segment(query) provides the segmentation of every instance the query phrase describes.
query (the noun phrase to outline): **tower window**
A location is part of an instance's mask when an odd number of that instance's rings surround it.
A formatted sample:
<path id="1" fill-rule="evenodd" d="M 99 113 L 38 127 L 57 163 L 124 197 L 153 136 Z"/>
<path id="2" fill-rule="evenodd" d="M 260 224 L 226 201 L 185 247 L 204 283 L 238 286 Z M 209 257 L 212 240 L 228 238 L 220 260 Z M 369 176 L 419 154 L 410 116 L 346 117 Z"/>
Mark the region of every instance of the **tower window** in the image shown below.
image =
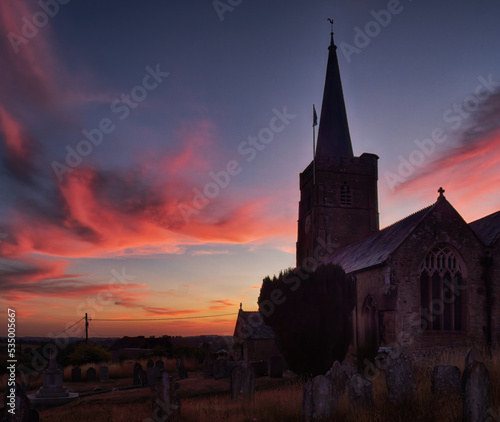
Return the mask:
<path id="1" fill-rule="evenodd" d="M 345 184 L 341 185 L 340 194 L 340 201 L 341 205 L 350 205 L 352 204 L 352 200 L 350 186 L 346 183 L 348 182 L 343 182 Z"/>
<path id="2" fill-rule="evenodd" d="M 433 249 L 425 258 L 421 264 L 420 271 L 421 315 L 421 324 L 422 330 L 462 330 L 463 298 L 465 286 L 463 282 L 465 267 L 460 257 L 449 246 L 440 246 Z"/>

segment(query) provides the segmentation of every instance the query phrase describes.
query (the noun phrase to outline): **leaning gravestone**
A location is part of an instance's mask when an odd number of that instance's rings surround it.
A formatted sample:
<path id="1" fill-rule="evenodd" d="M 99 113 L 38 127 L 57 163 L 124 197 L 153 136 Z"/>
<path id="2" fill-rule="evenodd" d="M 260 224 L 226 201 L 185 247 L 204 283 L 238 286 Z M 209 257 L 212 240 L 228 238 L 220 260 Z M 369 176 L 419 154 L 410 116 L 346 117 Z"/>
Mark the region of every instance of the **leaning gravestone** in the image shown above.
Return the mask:
<path id="1" fill-rule="evenodd" d="M 333 388 L 333 394 L 336 396 L 337 400 L 343 395 L 346 387 L 346 384 L 350 378 L 347 368 L 341 365 L 339 361 L 335 361 L 331 369 L 324 375 L 332 382 Z"/>
<path id="2" fill-rule="evenodd" d="M 93 367 L 89 367 L 86 373 L 86 380 L 89 381 L 95 381 L 96 379 L 96 371 Z"/>
<path id="3" fill-rule="evenodd" d="M 99 377 L 101 382 L 105 382 L 109 380 L 109 366 L 105 365 L 101 365 L 99 369 Z"/>
<path id="4" fill-rule="evenodd" d="M 363 376 L 359 374 L 354 374 L 347 384 L 349 401 L 353 408 L 364 407 L 374 407 L 374 395 L 372 382 L 368 380 Z"/>
<path id="5" fill-rule="evenodd" d="M 460 370 L 458 367 L 449 365 L 438 365 L 433 368 L 431 376 L 431 388 L 432 392 L 437 394 L 452 393 L 456 393 L 460 392 Z"/>
<path id="6" fill-rule="evenodd" d="M 237 400 L 242 399 L 246 401 L 250 401 L 254 398 L 255 390 L 255 375 L 254 370 L 251 364 L 247 361 L 243 361 L 238 363 L 232 371 L 231 374 L 231 400 Z"/>
<path id="7" fill-rule="evenodd" d="M 166 371 L 162 371 L 159 379 L 155 386 L 156 396 L 153 400 L 152 407 L 152 421 L 175 422 L 180 422 L 181 418 L 180 407 L 180 403 L 176 395 L 176 385 L 174 380 L 170 377 Z"/>
<path id="8" fill-rule="evenodd" d="M 142 367 L 140 363 L 136 362 L 134 365 L 133 372 L 133 385 L 140 385 L 141 383 L 139 375 L 140 375 L 140 371 L 142 370 Z"/>
<path id="9" fill-rule="evenodd" d="M 333 387 L 329 379 L 326 376 L 320 375 L 315 377 L 312 381 L 307 382 L 303 391 L 303 405 L 302 409 L 303 415 L 306 421 L 312 421 L 326 419 L 331 417 L 336 412 L 338 403 L 334 398 L 332 391 Z"/>
<path id="10" fill-rule="evenodd" d="M 282 378 L 283 376 L 283 358 L 280 356 L 272 356 L 270 359 L 270 369 L 269 374 L 271 378 Z"/>
<path id="11" fill-rule="evenodd" d="M 74 382 L 80 382 L 82 381 L 81 372 L 81 368 L 77 367 L 74 367 L 71 372 L 71 381 Z"/>
<path id="12" fill-rule="evenodd" d="M 487 420 L 488 414 L 488 407 L 490 383 L 489 373 L 486 367 L 482 362 L 472 361 L 469 365 L 467 375 L 464 370 L 465 382 L 465 389 L 463 399 L 463 422 L 483 422 Z"/>
<path id="13" fill-rule="evenodd" d="M 409 357 L 398 351 L 391 351 L 384 360 L 385 371 L 387 389 L 389 398 L 392 402 L 396 402 L 407 399 L 411 399 L 414 395 L 416 391 L 416 383 L 413 374 L 411 361 Z"/>

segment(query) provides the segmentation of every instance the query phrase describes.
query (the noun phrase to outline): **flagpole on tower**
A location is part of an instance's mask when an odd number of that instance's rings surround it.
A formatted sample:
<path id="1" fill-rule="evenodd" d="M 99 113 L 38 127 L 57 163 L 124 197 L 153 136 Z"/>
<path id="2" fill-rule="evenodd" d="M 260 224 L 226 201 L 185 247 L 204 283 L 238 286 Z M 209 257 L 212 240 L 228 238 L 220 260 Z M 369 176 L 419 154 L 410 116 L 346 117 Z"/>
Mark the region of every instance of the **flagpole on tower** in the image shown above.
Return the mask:
<path id="1" fill-rule="evenodd" d="M 317 116 L 314 104 L 313 105 L 313 185 L 315 185 L 315 154 L 316 156 L 315 145 L 316 142 L 315 137 L 315 128 L 317 124 Z"/>

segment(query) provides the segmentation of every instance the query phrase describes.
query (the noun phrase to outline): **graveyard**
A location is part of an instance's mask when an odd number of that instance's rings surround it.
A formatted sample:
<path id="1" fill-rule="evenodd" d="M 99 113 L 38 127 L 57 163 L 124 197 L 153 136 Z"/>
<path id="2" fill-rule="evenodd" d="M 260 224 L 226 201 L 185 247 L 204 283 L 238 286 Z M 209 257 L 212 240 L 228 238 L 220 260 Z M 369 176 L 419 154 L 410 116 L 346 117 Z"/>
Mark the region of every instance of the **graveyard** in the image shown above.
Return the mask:
<path id="1" fill-rule="evenodd" d="M 342 363 L 336 362 L 328 372 L 313 379 L 301 378 L 286 370 L 281 378 L 259 374 L 249 362 L 214 362 L 213 368 L 225 366 L 226 371 L 207 373 L 206 365 L 202 363 L 163 358 L 135 360 L 98 365 L 84 365 L 80 367 L 66 367 L 60 371 L 65 391 L 78 396 L 76 400 L 58 406 L 36 406 L 41 421 L 147 421 L 299 421 L 332 420 L 355 421 L 400 421 L 407 420 L 452 421 L 462 420 L 471 421 L 494 421 L 500 419 L 500 353 L 494 351 L 491 356 L 472 348 L 469 352 L 460 350 L 423 362 L 415 362 L 410 357 L 394 351 L 359 369 L 350 357 Z M 33 396 L 43 390 L 45 374 L 31 383 L 25 394 Z M 170 419 L 165 419 L 160 412 L 166 408 L 162 403 L 167 403 L 170 408 Z M 49 374 L 56 374 L 53 363 L 47 370 Z"/>

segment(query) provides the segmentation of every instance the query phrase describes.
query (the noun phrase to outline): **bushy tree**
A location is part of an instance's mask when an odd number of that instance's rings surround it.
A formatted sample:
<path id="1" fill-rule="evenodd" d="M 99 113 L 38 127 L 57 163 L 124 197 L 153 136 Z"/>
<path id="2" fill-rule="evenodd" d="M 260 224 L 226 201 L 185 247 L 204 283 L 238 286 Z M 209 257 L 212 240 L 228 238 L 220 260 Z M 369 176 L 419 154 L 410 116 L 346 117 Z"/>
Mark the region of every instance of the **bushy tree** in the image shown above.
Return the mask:
<path id="1" fill-rule="evenodd" d="M 79 344 L 75 349 L 75 350 L 70 356 L 70 360 L 72 364 L 77 365 L 82 365 L 88 363 L 94 363 L 105 362 L 109 361 L 111 357 L 110 353 L 100 346 L 89 342 L 88 344 L 84 343 Z"/>
<path id="2" fill-rule="evenodd" d="M 350 343 L 352 330 L 352 312 L 355 302 L 355 285 L 352 277 L 346 275 L 341 266 L 330 264 L 319 266 L 314 272 L 307 273 L 299 269 L 289 269 L 272 278 L 266 277 L 263 281 L 258 302 L 264 322 L 273 328 L 277 346 L 284 357 L 289 368 L 298 374 L 315 376 L 326 372 L 336 360 L 342 361 L 345 357 Z"/>

